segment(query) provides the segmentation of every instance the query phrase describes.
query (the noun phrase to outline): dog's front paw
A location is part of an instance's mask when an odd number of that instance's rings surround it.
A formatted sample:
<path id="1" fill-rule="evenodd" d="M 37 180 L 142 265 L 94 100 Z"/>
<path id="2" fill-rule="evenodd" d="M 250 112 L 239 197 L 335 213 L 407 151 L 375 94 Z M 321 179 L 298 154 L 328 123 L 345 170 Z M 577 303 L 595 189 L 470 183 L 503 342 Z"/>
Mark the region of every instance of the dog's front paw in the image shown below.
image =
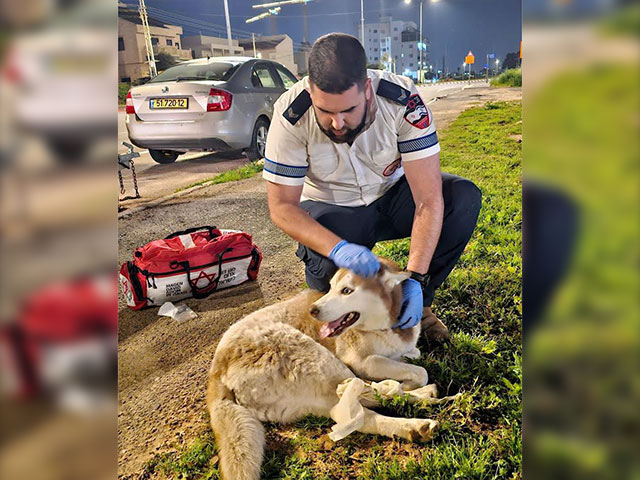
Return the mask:
<path id="1" fill-rule="evenodd" d="M 419 401 L 422 400 L 428 400 L 437 398 L 438 393 L 437 391 L 437 387 L 435 383 L 413 390 L 407 392 L 410 396 L 412 398 Z"/>
<path id="2" fill-rule="evenodd" d="M 402 387 L 404 391 L 414 390 L 427 385 L 429 379 L 427 371 L 422 367 L 414 365 L 411 365 L 411 372 L 403 382 Z"/>
<path id="3" fill-rule="evenodd" d="M 428 419 L 422 420 L 416 420 L 416 424 L 415 428 L 409 431 L 410 440 L 414 442 L 425 442 L 430 441 L 433 437 L 434 433 L 438 426 L 438 422 L 434 420 Z"/>
<path id="4" fill-rule="evenodd" d="M 403 355 L 406 359 L 418 359 L 421 355 L 421 353 L 419 349 L 414 347 L 413 349 Z"/>

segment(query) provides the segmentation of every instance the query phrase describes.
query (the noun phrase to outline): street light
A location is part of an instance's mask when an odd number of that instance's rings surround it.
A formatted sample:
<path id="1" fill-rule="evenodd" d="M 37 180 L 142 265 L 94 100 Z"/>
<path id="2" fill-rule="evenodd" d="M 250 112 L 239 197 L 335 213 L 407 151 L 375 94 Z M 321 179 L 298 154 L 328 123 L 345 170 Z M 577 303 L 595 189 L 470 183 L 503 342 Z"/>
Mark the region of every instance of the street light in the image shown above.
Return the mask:
<path id="1" fill-rule="evenodd" d="M 420 14 L 419 12 L 420 20 L 420 28 L 419 51 L 420 49 L 419 58 L 419 81 L 423 81 L 422 74 L 423 57 L 422 54 L 423 49 L 426 48 L 426 44 L 424 44 L 423 39 L 423 4 L 424 0 L 420 0 Z M 404 0 L 404 3 L 408 5 L 411 4 L 412 0 Z M 431 3 L 436 3 L 440 0 L 431 0 Z"/>
<path id="2" fill-rule="evenodd" d="M 420 36 L 418 44 L 419 50 L 419 73 L 418 78 L 419 82 L 423 82 L 422 73 L 422 67 L 423 59 L 422 55 L 423 45 L 423 31 L 422 27 L 423 25 L 423 0 L 419 0 L 420 2 L 419 14 L 420 20 L 420 30 L 419 34 Z M 409 5 L 412 0 L 404 0 L 405 4 Z"/>
<path id="3" fill-rule="evenodd" d="M 277 1 L 269 3 L 254 5 L 251 7 L 255 9 L 265 8 L 269 8 L 292 4 L 298 4 L 302 3 L 303 4 L 311 2 L 313 0 L 280 0 L 282 1 Z"/>
<path id="4" fill-rule="evenodd" d="M 251 23 L 270 16 L 274 15 L 278 15 L 281 10 L 281 7 L 277 7 L 275 8 L 271 8 L 268 10 L 260 14 L 245 20 L 245 23 Z"/>

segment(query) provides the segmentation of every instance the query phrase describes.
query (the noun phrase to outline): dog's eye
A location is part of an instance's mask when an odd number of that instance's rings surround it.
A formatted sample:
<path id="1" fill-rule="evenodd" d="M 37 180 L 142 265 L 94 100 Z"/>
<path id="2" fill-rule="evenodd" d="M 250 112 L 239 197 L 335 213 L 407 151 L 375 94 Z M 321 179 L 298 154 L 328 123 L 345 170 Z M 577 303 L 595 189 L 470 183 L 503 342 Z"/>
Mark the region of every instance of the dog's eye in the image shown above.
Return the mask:
<path id="1" fill-rule="evenodd" d="M 346 295 L 348 295 L 353 292 L 353 290 L 347 287 L 346 287 L 341 290 L 341 294 Z"/>

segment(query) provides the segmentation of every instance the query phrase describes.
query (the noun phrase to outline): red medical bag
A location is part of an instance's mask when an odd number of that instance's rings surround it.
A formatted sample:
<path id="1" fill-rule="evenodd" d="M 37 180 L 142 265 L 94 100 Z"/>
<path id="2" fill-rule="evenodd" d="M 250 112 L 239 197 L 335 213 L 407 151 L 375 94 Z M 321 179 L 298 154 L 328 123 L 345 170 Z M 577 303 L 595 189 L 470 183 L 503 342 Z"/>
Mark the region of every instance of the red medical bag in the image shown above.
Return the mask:
<path id="1" fill-rule="evenodd" d="M 248 233 L 206 226 L 198 227 L 174 233 L 161 240 L 156 240 L 136 249 L 132 260 L 122 264 L 120 271 L 120 283 L 129 307 L 136 310 L 149 306 L 158 306 L 167 301 L 172 302 L 191 297 L 204 298 L 217 290 L 234 286 L 257 278 L 262 254 Z"/>

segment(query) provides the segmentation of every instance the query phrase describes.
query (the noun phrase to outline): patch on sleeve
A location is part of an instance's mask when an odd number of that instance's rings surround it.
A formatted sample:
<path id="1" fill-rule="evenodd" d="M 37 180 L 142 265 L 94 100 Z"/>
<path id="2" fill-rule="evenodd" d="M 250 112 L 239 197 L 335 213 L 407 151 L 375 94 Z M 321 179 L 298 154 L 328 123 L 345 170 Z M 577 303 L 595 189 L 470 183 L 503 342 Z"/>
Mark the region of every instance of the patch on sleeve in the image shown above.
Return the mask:
<path id="1" fill-rule="evenodd" d="M 406 106 L 404 117 L 405 120 L 412 125 L 420 129 L 424 129 L 430 126 L 431 121 L 428 110 L 422 99 L 418 94 L 415 94 L 410 96 Z"/>

